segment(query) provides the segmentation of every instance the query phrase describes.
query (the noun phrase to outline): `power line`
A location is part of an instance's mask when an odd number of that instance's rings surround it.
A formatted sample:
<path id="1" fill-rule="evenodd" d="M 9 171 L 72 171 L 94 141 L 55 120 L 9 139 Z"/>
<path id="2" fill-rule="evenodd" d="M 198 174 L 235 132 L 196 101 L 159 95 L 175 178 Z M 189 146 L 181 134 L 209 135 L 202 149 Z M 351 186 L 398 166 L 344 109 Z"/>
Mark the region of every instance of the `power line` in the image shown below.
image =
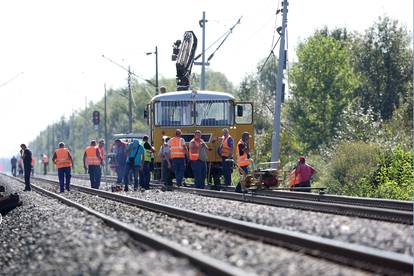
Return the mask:
<path id="1" fill-rule="evenodd" d="M 19 73 L 10 79 L 5 82 L 1 84 L 0 83 L 0 87 L 2 87 L 13 81 L 22 75 L 24 72 L 21 72 Z"/>

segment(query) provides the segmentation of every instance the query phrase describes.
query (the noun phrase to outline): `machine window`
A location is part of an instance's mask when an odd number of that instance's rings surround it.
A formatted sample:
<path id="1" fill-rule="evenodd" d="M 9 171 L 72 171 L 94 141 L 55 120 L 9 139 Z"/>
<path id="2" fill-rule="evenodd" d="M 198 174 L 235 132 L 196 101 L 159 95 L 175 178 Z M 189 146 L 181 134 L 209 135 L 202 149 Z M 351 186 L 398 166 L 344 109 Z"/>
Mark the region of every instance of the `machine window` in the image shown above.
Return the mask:
<path id="1" fill-rule="evenodd" d="M 155 110 L 155 125 L 160 126 L 184 126 L 193 125 L 193 118 L 192 114 L 193 108 L 193 103 L 190 101 L 166 101 L 164 102 L 157 102 L 154 104 Z"/>
<path id="2" fill-rule="evenodd" d="M 253 108 L 251 103 L 238 103 L 235 108 L 236 124 L 252 124 L 253 120 Z"/>
<path id="3" fill-rule="evenodd" d="M 233 108 L 232 102 L 228 101 L 204 101 L 202 102 L 196 102 L 196 124 L 200 126 L 224 126 L 233 125 Z"/>

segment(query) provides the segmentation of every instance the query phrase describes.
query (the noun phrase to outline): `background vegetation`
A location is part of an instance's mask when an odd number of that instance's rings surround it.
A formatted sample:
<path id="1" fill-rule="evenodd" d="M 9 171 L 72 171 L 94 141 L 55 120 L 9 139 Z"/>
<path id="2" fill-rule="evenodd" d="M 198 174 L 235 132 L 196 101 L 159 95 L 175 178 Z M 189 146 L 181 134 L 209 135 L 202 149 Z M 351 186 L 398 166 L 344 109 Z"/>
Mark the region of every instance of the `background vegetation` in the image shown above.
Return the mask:
<path id="1" fill-rule="evenodd" d="M 412 59 L 411 38 L 407 30 L 396 21 L 386 17 L 379 19 L 363 33 L 352 33 L 345 29 L 334 29 L 322 28 L 302 42 L 296 49 L 297 62 L 288 65 L 287 76 L 289 94 L 285 94 L 282 109 L 281 164 L 286 171 L 291 170 L 299 155 L 305 155 L 308 162 L 318 170 L 312 185 L 328 187 L 329 193 L 410 200 L 413 194 L 412 119 Z M 277 60 L 272 56 L 264 66 L 264 60 L 258 62 L 257 71 L 245 76 L 239 85 L 235 86 L 220 72 L 207 71 L 207 89 L 232 92 L 239 100 L 254 101 L 255 110 L 256 149 L 253 156 L 256 161 L 269 161 L 271 154 L 271 139 L 274 96 L 277 71 Z M 65 141 L 75 155 L 75 171 L 80 171 L 83 151 L 89 140 L 103 138 L 103 129 L 94 130 L 91 119 L 93 110 L 103 111 L 103 99 L 95 103 L 90 102 L 86 109 L 76 112 L 68 118 L 62 118 L 42 131 L 30 146 L 37 156 L 44 152 L 51 154 L 59 141 Z M 127 89 L 108 90 L 108 133 L 126 133 L 128 124 L 127 111 Z M 146 104 L 153 94 L 154 89 L 146 84 L 133 82 L 134 113 L 133 132 L 145 132 L 146 126 L 143 113 Z M 166 86 L 168 91 L 175 90 L 175 79 L 161 79 L 160 84 Z M 197 74 L 193 83 L 199 83 Z"/>

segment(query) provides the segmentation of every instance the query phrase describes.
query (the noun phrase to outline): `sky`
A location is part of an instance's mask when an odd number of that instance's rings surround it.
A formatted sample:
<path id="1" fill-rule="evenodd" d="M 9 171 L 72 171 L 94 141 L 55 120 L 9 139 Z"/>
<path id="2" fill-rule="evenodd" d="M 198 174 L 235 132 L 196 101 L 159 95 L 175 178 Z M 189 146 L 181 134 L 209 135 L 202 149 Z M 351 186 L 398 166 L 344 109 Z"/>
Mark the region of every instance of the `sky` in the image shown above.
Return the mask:
<path id="1" fill-rule="evenodd" d="M 97 101 L 103 97 L 105 82 L 108 88 L 126 87 L 126 72 L 102 57 L 104 55 L 126 67 L 130 65 L 133 71 L 145 79 L 152 79 L 155 74 L 155 56 L 144 54 L 158 47 L 159 77 L 175 78 L 175 64 L 171 61 L 172 43 L 178 39 L 182 39 L 184 31 L 193 30 L 200 41 L 197 54 L 201 52 L 201 29 L 198 23 L 206 11 L 206 46 L 210 45 L 225 33 L 242 16 L 240 23 L 210 62 L 209 69 L 222 72 L 237 86 L 246 75 L 254 72 L 258 62 L 270 53 L 275 27 L 280 25 L 281 15 L 274 15 L 281 1 L 267 0 L 154 0 L 150 1 L 116 0 L 1 0 L 0 6 L 0 121 L 2 132 L 0 140 L 0 157 L 9 157 L 18 152 L 20 143 L 29 143 L 44 129 L 61 118 L 85 107 L 85 101 Z M 408 0 L 290 0 L 288 16 L 288 42 L 290 63 L 295 61 L 294 48 L 317 29 L 326 26 L 330 28 L 345 27 L 351 31 L 363 32 L 381 16 L 388 16 L 399 21 L 411 32 L 413 24 L 413 2 Z M 193 65 L 193 72 L 200 73 L 201 67 Z"/>

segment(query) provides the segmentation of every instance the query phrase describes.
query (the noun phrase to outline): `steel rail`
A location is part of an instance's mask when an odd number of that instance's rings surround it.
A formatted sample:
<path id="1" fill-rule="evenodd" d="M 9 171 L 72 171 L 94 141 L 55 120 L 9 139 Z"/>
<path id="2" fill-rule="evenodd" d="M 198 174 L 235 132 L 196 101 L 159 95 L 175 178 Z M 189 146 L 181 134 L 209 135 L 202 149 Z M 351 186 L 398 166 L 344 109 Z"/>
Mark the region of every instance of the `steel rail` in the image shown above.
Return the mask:
<path id="1" fill-rule="evenodd" d="M 246 195 L 253 196 L 262 196 L 291 199 L 330 203 L 345 204 L 355 206 L 363 206 L 376 208 L 396 210 L 413 212 L 413 202 L 409 201 L 395 200 L 373 198 L 355 197 L 334 195 L 289 191 L 289 192 L 270 190 L 262 190 L 258 191 L 251 191 Z M 89 179 L 89 175 L 73 175 L 74 178 Z M 225 191 L 230 193 L 230 192 L 234 191 L 234 188 L 229 189 L 225 186 L 220 187 Z M 152 181 L 151 185 L 155 187 L 159 187 L 162 185 L 156 181 Z M 182 190 L 193 189 L 189 187 L 174 187 L 174 189 Z M 115 182 L 115 177 L 107 177 L 110 182 Z M 217 191 L 205 189 L 205 191 L 217 192 Z M 218 194 L 213 194 L 209 196 L 214 196 Z M 206 193 L 202 194 L 206 196 Z"/>
<path id="2" fill-rule="evenodd" d="M 285 230 L 279 228 L 266 226 L 224 217 L 187 210 L 174 207 L 167 205 L 109 192 L 90 188 L 83 186 L 72 184 L 73 188 L 79 191 L 104 198 L 127 204 L 159 213 L 162 213 L 202 225 L 224 230 L 244 236 L 253 239 L 299 251 L 310 255 L 351 266 L 379 273 L 400 274 L 413 274 L 413 266 L 412 257 L 406 255 L 343 242 L 302 233 Z M 47 182 L 57 184 L 57 182 L 52 180 L 46 180 Z M 46 179 L 39 179 L 43 181 Z"/>
<path id="3" fill-rule="evenodd" d="M 182 247 L 177 244 L 157 235 L 151 234 L 122 222 L 116 219 L 96 211 L 90 208 L 75 202 L 57 194 L 44 189 L 33 184 L 30 184 L 33 190 L 42 194 L 56 199 L 67 205 L 88 213 L 103 220 L 107 224 L 117 230 L 126 232 L 134 239 L 148 248 L 151 248 L 157 250 L 164 250 L 175 256 L 188 259 L 193 265 L 208 275 L 220 275 L 227 276 L 248 275 L 252 275 L 240 269 L 221 261 L 197 252 Z M 55 184 L 52 180 L 37 178 L 38 181 L 45 181 Z M 22 179 L 12 178 L 20 182 L 24 183 Z"/>

